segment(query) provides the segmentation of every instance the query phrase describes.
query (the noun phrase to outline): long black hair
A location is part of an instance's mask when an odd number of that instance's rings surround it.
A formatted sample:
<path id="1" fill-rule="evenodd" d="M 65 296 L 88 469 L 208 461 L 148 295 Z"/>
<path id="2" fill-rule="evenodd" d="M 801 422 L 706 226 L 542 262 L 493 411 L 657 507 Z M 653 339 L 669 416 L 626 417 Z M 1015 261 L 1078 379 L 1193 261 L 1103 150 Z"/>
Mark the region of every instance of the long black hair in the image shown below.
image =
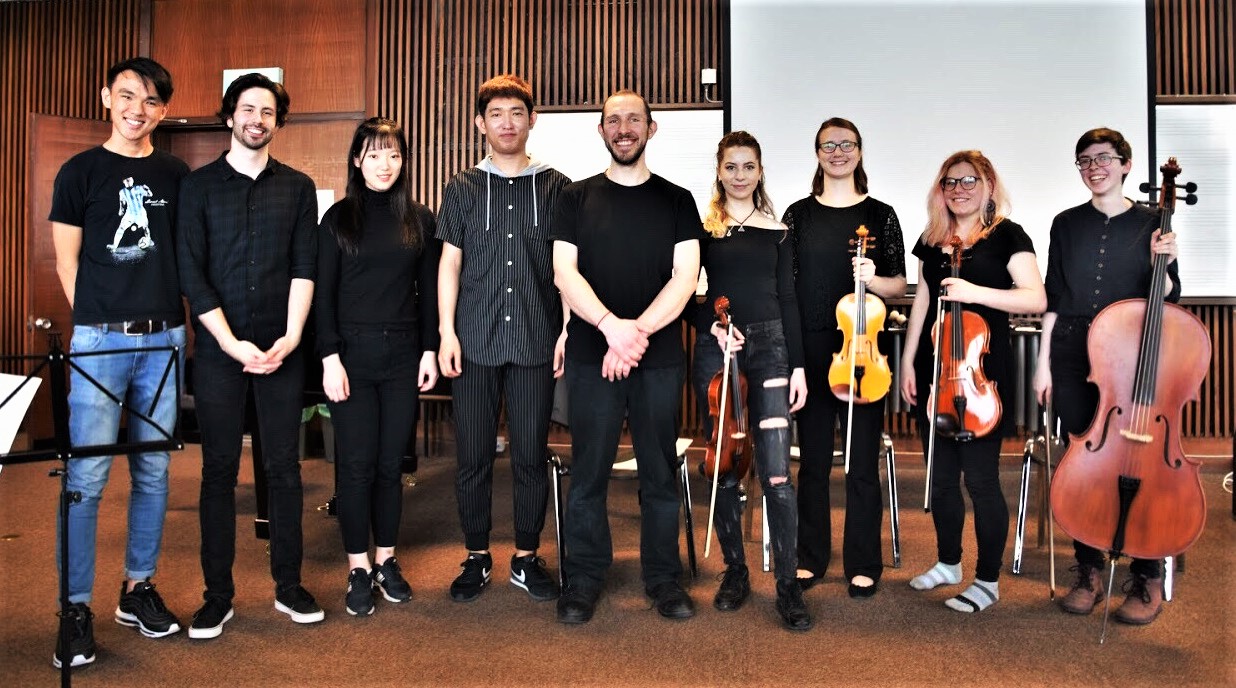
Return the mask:
<path id="1" fill-rule="evenodd" d="M 367 189 L 363 175 L 358 163 L 370 149 L 398 148 L 404 166 L 389 191 L 392 210 L 403 228 L 402 245 L 414 248 L 420 246 L 422 229 L 411 187 L 406 181 L 409 162 L 407 138 L 399 124 L 389 119 L 374 117 L 364 121 L 358 126 L 348 152 L 347 161 L 348 172 L 345 197 L 338 205 L 332 225 L 338 244 L 344 252 L 356 255 L 363 231 L 363 215 L 362 196 Z"/>

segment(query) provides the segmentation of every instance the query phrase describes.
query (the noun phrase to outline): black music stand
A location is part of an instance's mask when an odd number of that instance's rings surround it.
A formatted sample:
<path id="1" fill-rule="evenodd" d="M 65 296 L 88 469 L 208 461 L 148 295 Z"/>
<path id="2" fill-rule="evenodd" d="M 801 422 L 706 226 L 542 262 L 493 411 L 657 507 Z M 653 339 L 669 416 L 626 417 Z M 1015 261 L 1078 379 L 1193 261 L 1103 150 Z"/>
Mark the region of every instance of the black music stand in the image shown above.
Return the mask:
<path id="1" fill-rule="evenodd" d="M 20 362 L 38 362 L 22 384 L 0 401 L 0 410 L 14 398 L 23 386 L 32 382 L 45 368 L 48 372 L 54 434 L 53 447 L 0 454 L 0 466 L 56 460 L 62 463 L 49 471 L 49 477 L 60 477 L 59 517 L 60 521 L 59 593 L 60 599 L 58 645 L 68 651 L 69 629 L 67 567 L 69 549 L 68 530 L 70 504 L 81 500 L 81 493 L 69 491 L 67 481 L 67 461 L 73 459 L 152 451 L 170 451 L 183 449 L 179 426 L 180 387 L 181 377 L 179 347 L 171 346 L 104 350 L 70 354 L 62 349 L 60 332 L 48 332 L 48 353 L 44 355 L 0 355 L 0 364 L 14 364 Z M 167 391 L 169 379 L 176 399 L 177 419 L 170 434 L 147 415 L 153 411 L 128 408 L 129 422 L 146 422 L 163 434 L 163 439 L 143 442 L 117 442 L 109 444 L 74 447 L 70 438 L 68 392 L 69 368 L 75 369 L 86 380 L 122 408 L 127 408 L 123 399 L 118 397 L 74 363 L 74 359 L 115 354 L 160 351 L 171 352 L 154 400 L 155 405 Z M 71 686 L 71 657 L 64 657 L 61 663 L 61 686 Z"/>

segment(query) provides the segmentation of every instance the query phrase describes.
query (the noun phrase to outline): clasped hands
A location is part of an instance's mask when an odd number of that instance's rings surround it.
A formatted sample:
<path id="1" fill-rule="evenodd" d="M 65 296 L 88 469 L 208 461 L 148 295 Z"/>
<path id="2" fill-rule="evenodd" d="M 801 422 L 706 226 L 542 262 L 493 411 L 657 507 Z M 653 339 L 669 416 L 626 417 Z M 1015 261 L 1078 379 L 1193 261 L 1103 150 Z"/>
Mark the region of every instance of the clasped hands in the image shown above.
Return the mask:
<path id="1" fill-rule="evenodd" d="M 598 327 L 606 339 L 609 348 L 603 359 L 601 375 L 611 381 L 625 379 L 638 364 L 649 345 L 649 337 L 655 330 L 642 323 L 637 319 L 625 319 L 611 316 L 603 318 Z"/>

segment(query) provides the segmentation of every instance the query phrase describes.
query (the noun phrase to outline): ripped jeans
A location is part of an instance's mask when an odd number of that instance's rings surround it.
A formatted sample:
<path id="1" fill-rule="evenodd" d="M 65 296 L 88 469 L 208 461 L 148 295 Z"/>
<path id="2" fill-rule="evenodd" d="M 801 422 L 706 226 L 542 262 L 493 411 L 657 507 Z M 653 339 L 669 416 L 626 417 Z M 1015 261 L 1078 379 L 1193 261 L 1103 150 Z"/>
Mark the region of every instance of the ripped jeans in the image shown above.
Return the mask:
<path id="1" fill-rule="evenodd" d="M 776 579 L 792 583 L 797 572 L 797 503 L 790 477 L 789 376 L 788 353 L 780 320 L 750 324 L 740 329 L 745 337 L 743 348 L 738 354 L 738 366 L 747 377 L 748 387 L 746 410 L 750 432 L 754 432 L 755 466 L 767 503 L 765 516 L 768 520 Z M 745 564 L 741 519 L 743 504 L 739 476 L 728 473 L 720 475 L 714 523 L 726 565 Z M 702 332 L 697 338 L 693 366 L 693 383 L 697 391 L 705 426 L 705 435 L 711 438 L 712 432 L 707 406 L 708 386 L 714 375 L 722 369 L 723 355 L 714 336 Z"/>

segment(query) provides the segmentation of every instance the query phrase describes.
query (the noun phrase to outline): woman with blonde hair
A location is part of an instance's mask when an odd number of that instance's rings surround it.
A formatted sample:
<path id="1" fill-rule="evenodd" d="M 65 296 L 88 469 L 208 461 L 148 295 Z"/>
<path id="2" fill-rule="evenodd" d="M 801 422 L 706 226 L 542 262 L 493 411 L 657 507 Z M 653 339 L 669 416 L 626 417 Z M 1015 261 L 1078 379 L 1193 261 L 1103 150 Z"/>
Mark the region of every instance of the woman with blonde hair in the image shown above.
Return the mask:
<path id="1" fill-rule="evenodd" d="M 973 506 L 978 555 L 974 582 L 945 605 L 962 613 L 985 610 L 999 599 L 998 580 L 1008 533 L 1009 513 L 999 482 L 999 459 L 1002 437 L 1011 425 L 1009 412 L 991 433 L 971 439 L 940 434 L 934 419 L 929 419 L 931 388 L 934 384 L 932 327 L 936 324 L 936 299 L 957 303 L 982 317 L 990 331 L 989 350 L 982 363 L 986 377 L 995 383 L 1005 409 L 1012 409 L 1012 375 L 1009 334 L 1009 313 L 1042 313 L 1047 303 L 1031 240 L 1021 226 L 1006 218 L 1011 204 L 992 162 L 979 151 L 969 150 L 950 155 L 941 166 L 928 197 L 928 225 L 912 251 L 919 260 L 919 277 L 909 322 L 903 359 L 914 363 L 902 368 L 901 394 L 908 403 L 916 405 L 916 418 L 926 453 L 930 444 L 928 432 L 936 432 L 931 480 L 931 510 L 937 538 L 938 562 L 909 582 L 918 591 L 962 582 L 961 560 L 965 507 L 960 488 L 962 475 Z M 960 239 L 963 253 L 959 277 L 951 277 L 952 238 Z"/>

